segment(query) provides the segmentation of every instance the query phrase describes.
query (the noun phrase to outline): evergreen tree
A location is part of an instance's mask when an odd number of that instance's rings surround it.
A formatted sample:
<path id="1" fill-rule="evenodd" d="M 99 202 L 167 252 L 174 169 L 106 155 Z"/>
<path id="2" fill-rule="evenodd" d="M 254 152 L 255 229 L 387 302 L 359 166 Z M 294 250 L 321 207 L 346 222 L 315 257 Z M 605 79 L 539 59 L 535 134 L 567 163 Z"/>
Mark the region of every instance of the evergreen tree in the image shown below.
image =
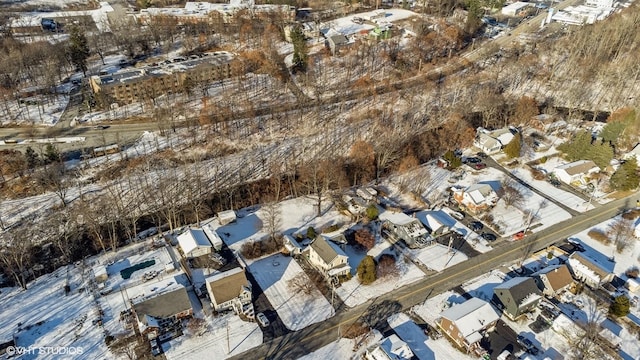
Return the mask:
<path id="1" fill-rule="evenodd" d="M 618 168 L 618 170 L 611 176 L 610 181 L 610 185 L 612 189 L 617 190 L 624 190 L 622 191 L 631 190 L 637 188 L 640 182 L 640 177 L 637 172 L 637 162 L 635 158 L 631 158 L 633 159 L 628 160 Z"/>
<path id="2" fill-rule="evenodd" d="M 316 238 L 317 234 L 315 229 L 313 229 L 315 228 L 311 226 L 307 228 L 306 236 L 308 239 L 312 239 L 312 240 Z"/>
<path id="3" fill-rule="evenodd" d="M 611 304 L 609 309 L 609 313 L 617 317 L 622 317 L 628 315 L 630 311 L 630 302 L 627 296 L 623 294 L 615 298 Z"/>
<path id="4" fill-rule="evenodd" d="M 70 29 L 70 33 L 69 44 L 67 49 L 70 62 L 83 72 L 83 75 L 86 76 L 87 65 L 86 61 L 90 54 L 90 52 L 86 36 L 78 26 L 72 26 Z"/>
<path id="5" fill-rule="evenodd" d="M 603 141 L 610 144 L 615 145 L 627 126 L 627 122 L 621 122 L 615 121 L 617 122 L 611 122 L 606 124 L 600 133 L 600 137 L 602 137 Z"/>
<path id="6" fill-rule="evenodd" d="M 585 159 L 585 155 L 589 149 L 592 141 L 592 137 L 590 133 L 586 131 L 581 131 L 575 135 L 573 139 L 558 146 L 558 150 L 559 150 L 566 154 L 566 159 L 569 161 L 575 161 Z"/>
<path id="7" fill-rule="evenodd" d="M 449 168 L 453 169 L 457 168 L 462 165 L 462 162 L 460 158 L 455 155 L 453 151 L 449 150 L 443 156 L 443 157 L 449 164 Z"/>
<path id="8" fill-rule="evenodd" d="M 363 259 L 358 266 L 357 271 L 358 276 L 360 280 L 361 284 L 366 285 L 373 283 L 376 279 L 376 265 L 375 261 L 373 257 L 367 254 Z"/>
<path id="9" fill-rule="evenodd" d="M 28 170 L 32 170 L 39 165 L 40 161 L 38 155 L 32 147 L 28 146 L 25 151 L 25 157 Z"/>
<path id="10" fill-rule="evenodd" d="M 48 143 L 45 149 L 44 157 L 46 163 L 58 162 L 62 159 L 58 150 L 53 144 L 49 143 Z"/>
<path id="11" fill-rule="evenodd" d="M 599 142 L 588 147 L 586 152 L 583 158 L 591 160 L 602 169 L 606 168 L 610 163 L 614 156 L 614 149 L 607 143 L 601 143 Z"/>
<path id="12" fill-rule="evenodd" d="M 510 158 L 515 158 L 520 156 L 521 146 L 521 136 L 518 132 L 514 137 L 505 147 L 503 150 L 506 155 Z"/>

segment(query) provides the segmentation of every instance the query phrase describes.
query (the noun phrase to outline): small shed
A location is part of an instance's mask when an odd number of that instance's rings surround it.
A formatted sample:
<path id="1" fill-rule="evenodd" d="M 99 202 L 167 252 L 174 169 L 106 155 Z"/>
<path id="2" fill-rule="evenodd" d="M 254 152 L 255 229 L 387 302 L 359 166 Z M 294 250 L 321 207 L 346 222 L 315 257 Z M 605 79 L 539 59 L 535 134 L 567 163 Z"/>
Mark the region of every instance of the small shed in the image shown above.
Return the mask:
<path id="1" fill-rule="evenodd" d="M 220 237 L 217 233 L 216 231 L 211 224 L 208 224 L 202 227 L 205 234 L 213 246 L 214 250 L 216 251 L 220 251 L 222 247 L 223 243 L 222 239 Z"/>
<path id="2" fill-rule="evenodd" d="M 227 210 L 218 213 L 218 218 L 220 225 L 226 225 L 233 222 L 237 220 L 236 214 L 234 210 Z"/>
<path id="3" fill-rule="evenodd" d="M 344 35 L 340 34 L 337 34 L 327 37 L 326 44 L 325 44 L 330 50 L 332 55 L 334 55 L 338 54 L 340 48 L 347 45 L 349 41 L 347 37 Z"/>
<path id="4" fill-rule="evenodd" d="M 97 283 L 103 283 L 107 281 L 108 277 L 106 266 L 102 265 L 98 265 L 93 268 L 94 278 Z"/>
<path id="5" fill-rule="evenodd" d="M 640 290 L 640 283 L 636 280 L 631 278 L 629 279 L 628 279 L 625 286 L 629 291 L 634 293 Z"/>

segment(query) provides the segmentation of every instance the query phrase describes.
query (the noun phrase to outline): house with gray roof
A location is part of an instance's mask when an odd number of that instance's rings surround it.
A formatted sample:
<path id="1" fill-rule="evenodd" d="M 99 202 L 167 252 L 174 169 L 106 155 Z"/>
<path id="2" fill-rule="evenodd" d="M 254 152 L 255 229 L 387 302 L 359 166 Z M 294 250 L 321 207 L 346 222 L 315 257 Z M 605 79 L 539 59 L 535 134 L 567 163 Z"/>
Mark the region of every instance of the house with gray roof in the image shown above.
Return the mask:
<path id="1" fill-rule="evenodd" d="M 555 168 L 553 172 L 557 179 L 569 185 L 574 185 L 583 186 L 587 184 L 589 176 L 600 171 L 600 169 L 592 160 L 580 160 L 574 162 L 562 165 Z"/>
<path id="2" fill-rule="evenodd" d="M 532 311 L 537 305 L 542 297 L 542 292 L 540 291 L 533 278 L 527 277 L 515 277 L 495 287 L 494 292 L 495 297 L 494 302 L 502 309 L 504 314 L 511 319 L 514 320 L 526 313 Z"/>
<path id="3" fill-rule="evenodd" d="M 575 252 L 570 255 L 567 263 L 572 274 L 575 279 L 582 282 L 591 288 L 596 289 L 605 284 L 613 280 L 614 276 L 614 272 L 615 262 L 598 253 L 596 254 L 592 253 L 591 256 L 586 255 L 580 252 Z"/>
<path id="4" fill-rule="evenodd" d="M 348 257 L 344 251 L 336 244 L 320 235 L 302 252 L 308 262 L 327 277 L 331 277 L 344 276 L 350 273 L 351 268 L 348 263 Z"/>
<path id="5" fill-rule="evenodd" d="M 138 299 L 132 300 L 132 309 L 138 322 L 138 327 L 141 333 L 147 335 L 150 339 L 157 338 L 164 340 L 174 338 L 180 334 L 175 330 L 180 328 L 180 320 L 193 316 L 193 311 L 192 304 L 189 298 L 186 288 L 182 285 L 175 283 L 170 283 L 158 282 L 155 287 L 151 288 L 148 295 Z"/>
<path id="6" fill-rule="evenodd" d="M 463 303 L 454 305 L 441 313 L 441 317 L 436 322 L 437 325 L 445 335 L 458 345 L 460 348 L 465 349 L 469 352 L 475 352 L 475 350 L 480 350 L 480 343 L 485 333 L 492 330 L 500 317 L 500 312 L 487 302 L 478 298 L 471 298 Z"/>

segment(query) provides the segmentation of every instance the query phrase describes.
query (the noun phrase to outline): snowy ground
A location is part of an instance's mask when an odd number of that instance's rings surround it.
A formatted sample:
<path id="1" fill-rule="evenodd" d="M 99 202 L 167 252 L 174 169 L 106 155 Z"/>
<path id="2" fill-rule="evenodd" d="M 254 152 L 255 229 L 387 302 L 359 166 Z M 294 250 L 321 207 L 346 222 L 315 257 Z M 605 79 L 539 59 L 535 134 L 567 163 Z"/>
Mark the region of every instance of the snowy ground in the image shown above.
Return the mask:
<path id="1" fill-rule="evenodd" d="M 54 18 L 67 17 L 90 16 L 93 20 L 99 31 L 104 32 L 110 32 L 109 22 L 106 14 L 114 11 L 107 1 L 100 3 L 100 8 L 93 10 L 71 11 L 41 12 L 20 13 L 18 17 L 11 22 L 11 27 L 39 27 L 41 19 L 44 17 Z"/>
<path id="2" fill-rule="evenodd" d="M 353 22 L 353 17 L 359 17 L 367 20 L 370 16 L 375 16 L 377 12 L 384 12 L 385 15 L 375 20 L 378 24 L 389 23 L 409 18 L 413 16 L 419 15 L 409 10 L 401 9 L 386 9 L 384 10 L 378 10 L 360 13 L 336 19 L 326 23 L 320 24 L 320 29 L 330 29 L 334 31 L 328 33 L 336 32 L 348 36 L 365 31 L 373 30 L 376 27 L 367 23 L 359 24 Z"/>
<path id="3" fill-rule="evenodd" d="M 184 335 L 167 343 L 163 344 L 163 349 L 168 360 L 176 359 L 183 360 L 191 359 L 195 360 L 206 359 L 222 359 L 237 355 L 243 352 L 260 345 L 263 341 L 263 335 L 257 323 L 244 321 L 234 314 L 227 315 L 207 320 L 208 324 L 208 328 L 201 336 L 193 335 Z"/>
<path id="4" fill-rule="evenodd" d="M 479 298 L 488 302 L 492 300 L 493 294 L 493 289 L 498 285 L 509 279 L 507 275 L 497 270 L 494 270 L 477 278 L 473 279 L 466 283 L 462 285 L 462 288 L 471 295 L 475 297 Z"/>
<path id="5" fill-rule="evenodd" d="M 293 258 L 277 254 L 252 262 L 248 268 L 254 277 L 287 328 L 291 330 L 299 330 L 312 324 L 326 320 L 334 315 L 334 308 L 316 288 L 310 295 L 290 288 L 288 284 L 291 279 L 303 276 L 307 282 L 311 281 Z"/>
<path id="6" fill-rule="evenodd" d="M 379 243 L 381 246 L 376 247 L 375 251 L 378 255 L 384 253 L 390 253 L 396 255 L 399 274 L 398 278 L 392 277 L 381 278 L 368 285 L 361 285 L 356 274 L 356 270 L 359 263 L 366 254 L 362 252 L 358 252 L 351 247 L 347 247 L 346 253 L 349 257 L 349 264 L 354 275 L 352 279 L 343 283 L 335 292 L 343 301 L 347 306 L 352 307 L 356 306 L 374 298 L 417 281 L 425 275 L 417 266 L 407 259 L 402 256 L 398 257 L 392 249 L 391 244 L 385 240 Z"/>
<path id="7" fill-rule="evenodd" d="M 464 261 L 468 260 L 468 258 L 465 254 L 454 249 L 450 249 L 446 246 L 439 244 L 434 244 L 436 245 L 426 247 L 421 249 L 415 249 L 409 250 L 410 256 L 414 259 L 419 261 L 427 267 L 437 271 L 441 271 Z"/>
<path id="8" fill-rule="evenodd" d="M 70 347 L 81 348 L 82 354 L 87 358 L 112 358 L 104 342 L 103 328 L 93 324 L 94 320 L 99 319 L 98 308 L 91 293 L 87 287 L 90 274 L 88 271 L 83 274 L 80 268 L 70 266 L 60 268 L 53 273 L 45 275 L 30 283 L 28 290 L 24 291 L 18 288 L 3 288 L 0 297 L 0 339 L 10 339 L 15 336 L 17 346 L 24 347 Z M 22 355 L 21 359 L 56 359 L 60 357 L 50 354 L 40 354 L 36 353 Z M 70 294 L 65 296 L 63 288 L 68 278 L 71 289 Z"/>
<path id="9" fill-rule="evenodd" d="M 2 120 L 0 120 L 0 125 L 4 125 L 12 123 L 24 124 L 51 125 L 55 125 L 59 120 L 69 100 L 69 96 L 60 94 L 47 97 L 41 96 L 35 96 L 28 98 L 23 98 L 21 102 L 7 100 L 3 100 L 2 109 Z"/>
<path id="10" fill-rule="evenodd" d="M 327 345 L 298 359 L 299 360 L 315 360 L 338 359 L 357 359 L 361 358 L 363 353 L 368 347 L 373 345 L 382 339 L 382 335 L 376 330 L 374 330 L 368 334 L 364 340 L 359 337 L 352 339 L 341 338 Z M 359 347 L 354 352 L 354 348 L 359 345 Z"/>

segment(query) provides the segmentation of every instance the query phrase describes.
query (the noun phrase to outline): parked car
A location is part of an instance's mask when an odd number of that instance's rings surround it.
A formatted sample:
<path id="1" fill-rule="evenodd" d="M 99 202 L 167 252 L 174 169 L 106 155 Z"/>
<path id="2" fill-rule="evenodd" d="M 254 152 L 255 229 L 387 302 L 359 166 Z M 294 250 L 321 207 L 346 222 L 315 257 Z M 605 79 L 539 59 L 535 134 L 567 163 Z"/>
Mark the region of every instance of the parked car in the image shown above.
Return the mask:
<path id="1" fill-rule="evenodd" d="M 569 238 L 568 237 L 567 242 L 573 246 L 575 250 L 582 252 L 586 251 L 585 250 L 584 246 L 577 240 L 575 239 Z"/>
<path id="2" fill-rule="evenodd" d="M 489 233 L 482 233 L 481 235 L 483 239 L 484 239 L 488 241 L 494 241 L 498 238 L 493 234 Z"/>
<path id="3" fill-rule="evenodd" d="M 549 178 L 549 183 L 556 187 L 560 187 L 561 186 L 561 182 L 559 180 L 552 178 L 550 180 Z"/>
<path id="4" fill-rule="evenodd" d="M 456 219 L 459 220 L 463 220 L 465 216 L 463 213 L 453 211 L 450 215 Z"/>
<path id="5" fill-rule="evenodd" d="M 269 320 L 267 318 L 264 314 L 265 313 L 258 313 L 256 316 L 256 318 L 259 324 L 263 327 L 268 327 L 270 324 Z"/>
<path id="6" fill-rule="evenodd" d="M 483 229 L 484 225 L 479 221 L 472 221 L 469 225 L 472 230 L 474 231 L 478 231 Z"/>
<path id="7" fill-rule="evenodd" d="M 482 152 L 477 152 L 476 155 L 477 156 L 481 158 L 486 158 L 489 156 L 486 153 Z"/>
<path id="8" fill-rule="evenodd" d="M 520 231 L 516 233 L 512 237 L 514 241 L 522 240 L 525 236 L 525 232 L 524 231 Z"/>
<path id="9" fill-rule="evenodd" d="M 517 343 L 524 347 L 525 350 L 529 353 L 533 355 L 537 355 L 539 351 L 532 342 L 528 339 L 521 335 L 517 335 Z"/>
<path id="10" fill-rule="evenodd" d="M 488 166 L 484 163 L 476 163 L 472 165 L 473 168 L 477 170 L 485 169 Z"/>
<path id="11" fill-rule="evenodd" d="M 476 157 L 468 157 L 467 160 L 467 162 L 474 164 L 479 163 L 482 161 L 480 158 Z"/>

